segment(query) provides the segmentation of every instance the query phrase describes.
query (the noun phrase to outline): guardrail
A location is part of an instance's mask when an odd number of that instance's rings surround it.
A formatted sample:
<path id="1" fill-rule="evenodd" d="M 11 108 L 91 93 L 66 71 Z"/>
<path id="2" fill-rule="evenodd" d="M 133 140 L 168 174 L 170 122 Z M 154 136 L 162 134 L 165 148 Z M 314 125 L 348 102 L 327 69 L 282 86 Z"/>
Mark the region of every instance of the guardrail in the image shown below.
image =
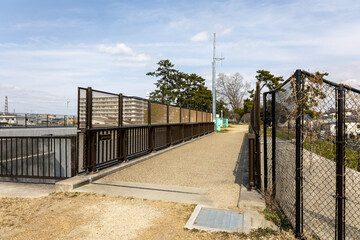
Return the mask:
<path id="1" fill-rule="evenodd" d="M 63 179 L 77 175 L 76 142 L 76 136 L 15 136 L 13 137 L 0 137 L 0 177 L 19 178 L 59 179 Z"/>
<path id="2" fill-rule="evenodd" d="M 91 88 L 79 88 L 78 93 L 78 128 L 82 131 L 78 133 L 79 145 L 79 161 L 83 171 L 92 172 L 104 167 L 161 149 L 206 134 L 213 132 L 214 126 L 211 113 L 204 112 L 149 100 L 137 97 L 131 97 L 102 91 L 94 90 Z"/>

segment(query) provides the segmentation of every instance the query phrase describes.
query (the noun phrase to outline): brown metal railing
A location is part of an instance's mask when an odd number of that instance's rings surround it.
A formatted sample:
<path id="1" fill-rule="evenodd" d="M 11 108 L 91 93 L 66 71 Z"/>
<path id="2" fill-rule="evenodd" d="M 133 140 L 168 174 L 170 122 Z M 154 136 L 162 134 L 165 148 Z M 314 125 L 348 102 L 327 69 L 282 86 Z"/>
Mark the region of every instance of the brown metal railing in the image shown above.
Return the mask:
<path id="1" fill-rule="evenodd" d="M 56 179 L 62 179 L 74 176 L 77 174 L 76 147 L 76 136 L 16 136 L 12 137 L 0 137 L 0 177 L 23 178 Z"/>
<path id="2" fill-rule="evenodd" d="M 196 137 L 213 132 L 212 114 L 204 112 L 157 102 L 136 97 L 131 97 L 90 89 L 92 88 L 79 88 L 78 93 L 79 98 L 78 103 L 78 127 L 81 131 L 80 135 L 79 156 L 79 160 L 82 164 L 82 170 L 89 172 L 96 171 L 97 169 L 124 161 L 189 140 Z"/>

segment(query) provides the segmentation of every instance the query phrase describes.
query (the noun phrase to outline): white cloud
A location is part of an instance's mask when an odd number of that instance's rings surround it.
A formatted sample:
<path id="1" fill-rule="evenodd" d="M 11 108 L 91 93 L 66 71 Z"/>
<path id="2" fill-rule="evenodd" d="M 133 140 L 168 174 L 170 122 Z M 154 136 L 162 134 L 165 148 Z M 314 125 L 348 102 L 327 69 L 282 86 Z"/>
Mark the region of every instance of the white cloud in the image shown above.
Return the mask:
<path id="1" fill-rule="evenodd" d="M 191 21 L 189 19 L 185 18 L 183 19 L 182 19 L 175 21 L 170 22 L 169 25 L 170 28 L 184 28 L 186 29 L 190 27 L 191 25 Z"/>
<path id="2" fill-rule="evenodd" d="M 150 56 L 149 56 L 145 54 L 139 54 L 135 53 L 132 49 L 123 43 L 117 43 L 119 44 L 111 45 L 106 45 L 102 44 L 97 46 L 97 47 L 100 52 L 122 57 L 120 60 L 132 61 L 141 62 L 150 60 Z"/>
<path id="3" fill-rule="evenodd" d="M 216 32 L 218 36 L 224 36 L 229 34 L 233 32 L 234 27 L 225 27 L 224 25 L 220 24 L 216 24 L 214 27 L 214 32 Z"/>
<path id="4" fill-rule="evenodd" d="M 230 34 L 233 30 L 233 28 L 231 27 L 229 28 L 224 29 L 221 33 L 222 36 Z"/>
<path id="5" fill-rule="evenodd" d="M 113 46 L 107 46 L 103 44 L 102 44 L 98 46 L 98 50 L 101 52 L 108 53 L 114 55 L 133 55 L 134 53 L 131 48 L 130 48 L 123 43 L 119 43 Z"/>
<path id="6" fill-rule="evenodd" d="M 196 42 L 204 42 L 208 40 L 209 38 L 209 36 L 207 32 L 205 31 L 201 32 L 200 32 L 195 35 L 191 38 L 191 41 Z"/>

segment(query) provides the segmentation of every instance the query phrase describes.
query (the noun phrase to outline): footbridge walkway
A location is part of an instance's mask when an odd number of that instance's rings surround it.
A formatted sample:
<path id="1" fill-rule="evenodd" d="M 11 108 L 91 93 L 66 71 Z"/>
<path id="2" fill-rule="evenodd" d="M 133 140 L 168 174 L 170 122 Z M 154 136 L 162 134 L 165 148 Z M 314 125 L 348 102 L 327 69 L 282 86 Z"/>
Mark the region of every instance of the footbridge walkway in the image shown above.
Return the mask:
<path id="1" fill-rule="evenodd" d="M 238 203 L 240 187 L 239 177 L 241 173 L 239 166 L 239 155 L 245 134 L 248 130 L 248 126 L 240 125 L 233 125 L 229 130 L 223 133 L 215 133 L 158 155 L 147 160 L 104 177 L 85 186 L 76 189 L 73 191 L 87 191 L 105 194 L 121 195 L 128 197 L 146 198 L 156 200 L 164 200 L 203 204 L 226 208 L 236 208 Z"/>

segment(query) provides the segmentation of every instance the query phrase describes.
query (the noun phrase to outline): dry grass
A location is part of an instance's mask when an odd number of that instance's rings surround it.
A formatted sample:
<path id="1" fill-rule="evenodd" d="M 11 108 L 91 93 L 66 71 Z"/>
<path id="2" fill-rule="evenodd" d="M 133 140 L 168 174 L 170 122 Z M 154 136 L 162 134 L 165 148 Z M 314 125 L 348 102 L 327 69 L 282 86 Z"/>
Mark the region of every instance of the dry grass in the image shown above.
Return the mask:
<path id="1" fill-rule="evenodd" d="M 228 233 L 222 232 L 218 233 L 184 229 L 185 224 L 196 205 L 168 202 L 116 197 L 85 193 L 54 193 L 49 196 L 35 199 L 13 198 L 0 198 L 0 239 L 117 239 L 141 239 L 145 240 L 152 239 L 191 239 L 195 240 L 204 239 L 289 239 L 287 235 L 275 233 L 265 229 L 246 235 L 239 233 Z"/>

